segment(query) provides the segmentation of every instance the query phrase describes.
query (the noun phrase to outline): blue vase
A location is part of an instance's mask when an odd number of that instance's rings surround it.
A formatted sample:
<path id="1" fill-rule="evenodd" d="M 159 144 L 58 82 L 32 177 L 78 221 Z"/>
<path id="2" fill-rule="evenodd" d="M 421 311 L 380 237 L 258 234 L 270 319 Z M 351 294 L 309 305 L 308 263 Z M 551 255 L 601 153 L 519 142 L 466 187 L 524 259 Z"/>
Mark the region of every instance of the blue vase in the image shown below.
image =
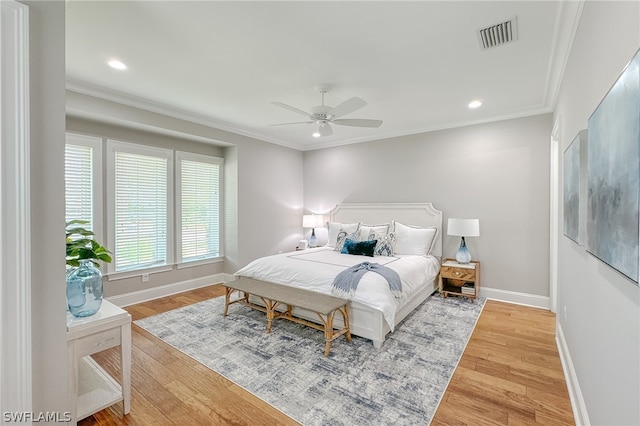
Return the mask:
<path id="1" fill-rule="evenodd" d="M 80 265 L 67 275 L 67 302 L 70 312 L 77 317 L 84 317 L 94 315 L 100 308 L 103 296 L 103 289 L 102 274 L 100 270 L 96 268 L 91 260 L 80 260 Z"/>

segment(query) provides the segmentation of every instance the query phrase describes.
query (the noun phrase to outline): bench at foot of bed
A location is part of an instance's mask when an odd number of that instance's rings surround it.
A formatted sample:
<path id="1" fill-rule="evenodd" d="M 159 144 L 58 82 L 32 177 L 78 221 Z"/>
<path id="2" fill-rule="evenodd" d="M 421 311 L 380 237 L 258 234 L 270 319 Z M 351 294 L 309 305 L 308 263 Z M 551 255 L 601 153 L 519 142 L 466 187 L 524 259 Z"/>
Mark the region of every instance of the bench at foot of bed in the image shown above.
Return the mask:
<path id="1" fill-rule="evenodd" d="M 294 287 L 250 279 L 242 277 L 232 282 L 226 283 L 224 316 L 228 315 L 228 306 L 234 303 L 240 303 L 265 313 L 267 317 L 267 325 L 266 332 L 270 333 L 273 319 L 282 318 L 311 327 L 324 332 L 325 340 L 325 356 L 329 355 L 332 341 L 344 334 L 347 341 L 351 341 L 351 336 L 349 324 L 349 300 Z M 293 316 L 292 312 L 293 306 L 315 312 L 320 320 L 320 324 Z M 335 330 L 333 322 L 336 311 L 343 316 L 343 328 Z M 249 301 L 250 294 L 259 297 L 265 305 L 264 307 Z M 230 296 L 237 291 L 245 294 L 240 298 L 232 301 Z M 281 305 L 286 306 L 286 310 L 281 312 L 276 309 Z"/>

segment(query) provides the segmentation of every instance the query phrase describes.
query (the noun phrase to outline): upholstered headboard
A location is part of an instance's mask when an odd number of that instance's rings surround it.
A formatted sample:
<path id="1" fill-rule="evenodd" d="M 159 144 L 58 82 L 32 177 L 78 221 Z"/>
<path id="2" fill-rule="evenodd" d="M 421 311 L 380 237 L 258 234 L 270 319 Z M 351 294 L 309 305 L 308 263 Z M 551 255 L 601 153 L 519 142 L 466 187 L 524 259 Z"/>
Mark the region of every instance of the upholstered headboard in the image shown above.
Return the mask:
<path id="1" fill-rule="evenodd" d="M 437 227 L 438 231 L 436 235 L 434 247 L 432 252 L 434 256 L 442 257 L 442 212 L 438 210 L 430 203 L 346 203 L 344 204 L 338 204 L 330 213 L 330 220 L 334 222 L 350 223 L 359 222 L 370 224 L 390 223 L 395 220 L 406 225 L 412 225 L 422 227 Z"/>

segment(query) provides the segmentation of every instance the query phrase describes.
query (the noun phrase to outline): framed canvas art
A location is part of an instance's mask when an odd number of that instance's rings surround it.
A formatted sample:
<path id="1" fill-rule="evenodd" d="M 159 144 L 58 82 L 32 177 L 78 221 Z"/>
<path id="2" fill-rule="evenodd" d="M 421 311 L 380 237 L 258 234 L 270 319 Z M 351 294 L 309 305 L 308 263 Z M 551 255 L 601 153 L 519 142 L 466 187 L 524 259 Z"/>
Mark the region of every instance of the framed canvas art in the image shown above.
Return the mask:
<path id="1" fill-rule="evenodd" d="M 563 234 L 572 240 L 579 244 L 584 244 L 586 229 L 586 184 L 587 130 L 581 130 L 571 143 L 564 153 L 563 164 Z"/>
<path id="2" fill-rule="evenodd" d="M 639 201 L 640 183 L 640 52 L 639 50 L 588 120 L 588 192 L 587 215 L 587 248 L 589 252 L 636 283 L 639 277 L 639 245 L 640 241 L 639 226 L 640 205 Z"/>

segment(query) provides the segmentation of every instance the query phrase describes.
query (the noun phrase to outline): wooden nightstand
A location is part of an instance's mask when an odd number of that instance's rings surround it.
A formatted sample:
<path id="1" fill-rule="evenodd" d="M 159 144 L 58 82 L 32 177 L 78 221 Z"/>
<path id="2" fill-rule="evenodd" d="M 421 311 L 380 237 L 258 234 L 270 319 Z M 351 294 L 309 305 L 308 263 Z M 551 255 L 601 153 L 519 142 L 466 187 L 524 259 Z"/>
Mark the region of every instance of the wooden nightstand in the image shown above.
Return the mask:
<path id="1" fill-rule="evenodd" d="M 479 296 L 480 282 L 480 262 L 472 261 L 468 264 L 460 264 L 454 259 L 445 259 L 441 266 L 439 278 L 439 291 L 445 298 L 449 295 L 463 296 L 475 299 Z"/>

